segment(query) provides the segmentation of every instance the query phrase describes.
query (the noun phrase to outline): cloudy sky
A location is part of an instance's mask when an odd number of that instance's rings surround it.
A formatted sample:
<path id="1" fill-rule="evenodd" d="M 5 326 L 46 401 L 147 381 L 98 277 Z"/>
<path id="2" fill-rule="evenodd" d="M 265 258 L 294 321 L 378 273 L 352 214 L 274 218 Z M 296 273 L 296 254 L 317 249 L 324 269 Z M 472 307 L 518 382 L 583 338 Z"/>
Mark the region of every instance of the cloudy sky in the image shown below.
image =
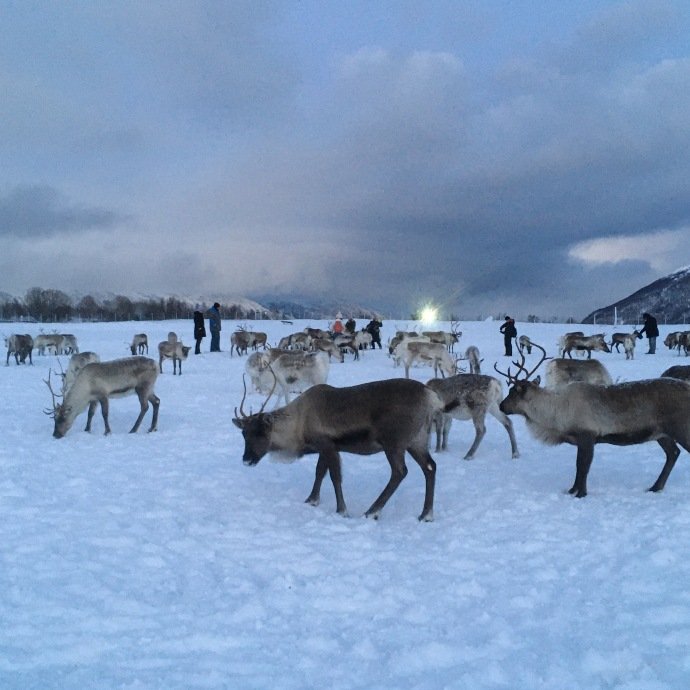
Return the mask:
<path id="1" fill-rule="evenodd" d="M 70 291 L 206 295 L 300 295 L 347 299 L 405 317 L 427 300 L 466 318 L 503 312 L 581 317 L 690 262 L 690 9 L 685 1 L 574 2 L 426 0 L 159 1 L 81 1 L 2 2 L 0 17 L 0 290 L 21 296 L 32 286 Z"/>

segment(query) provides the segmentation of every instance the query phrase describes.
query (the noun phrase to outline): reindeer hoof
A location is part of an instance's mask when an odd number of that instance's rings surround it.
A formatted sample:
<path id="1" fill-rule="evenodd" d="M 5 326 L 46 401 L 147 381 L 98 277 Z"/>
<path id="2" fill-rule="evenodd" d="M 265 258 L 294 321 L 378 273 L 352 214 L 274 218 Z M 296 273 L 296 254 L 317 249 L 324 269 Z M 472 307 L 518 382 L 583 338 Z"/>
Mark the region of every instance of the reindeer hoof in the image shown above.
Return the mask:
<path id="1" fill-rule="evenodd" d="M 430 510 L 425 514 L 420 515 L 418 519 L 421 522 L 430 522 L 434 521 L 433 511 Z"/>

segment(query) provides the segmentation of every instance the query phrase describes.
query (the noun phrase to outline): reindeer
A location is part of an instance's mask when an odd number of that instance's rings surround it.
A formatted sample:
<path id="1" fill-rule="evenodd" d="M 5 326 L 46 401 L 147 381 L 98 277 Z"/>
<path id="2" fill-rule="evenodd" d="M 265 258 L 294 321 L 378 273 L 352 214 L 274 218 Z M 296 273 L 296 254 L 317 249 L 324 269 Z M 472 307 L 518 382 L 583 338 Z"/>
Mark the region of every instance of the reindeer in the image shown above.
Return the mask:
<path id="1" fill-rule="evenodd" d="M 52 349 L 56 355 L 62 353 L 64 335 L 56 333 L 46 334 L 42 333 L 37 335 L 34 341 L 34 346 L 37 350 L 38 354 L 42 356 L 46 354 L 46 350 L 50 351 Z"/>
<path id="2" fill-rule="evenodd" d="M 279 453 L 283 456 L 298 458 L 306 454 L 318 453 L 314 484 L 305 502 L 314 506 L 319 505 L 321 484 L 328 471 L 335 491 L 337 513 L 346 517 L 348 513 L 343 495 L 340 451 L 365 456 L 384 451 L 391 468 L 391 479 L 364 515 L 377 519 L 385 505 L 406 475 L 405 450 L 418 463 L 425 477 L 425 500 L 419 520 L 432 521 L 436 465 L 428 450 L 428 428 L 435 414 L 444 409 L 439 397 L 422 383 L 403 379 L 390 379 L 341 388 L 335 388 L 325 384 L 314 386 L 286 406 L 269 413 L 263 411 L 269 396 L 258 413 L 246 415 L 242 406 L 247 393 L 241 400 L 239 416 L 236 407 L 233 422 L 241 430 L 245 441 L 243 461 L 246 466 L 256 465 L 266 453 Z"/>
<path id="3" fill-rule="evenodd" d="M 597 334 L 589 336 L 570 334 L 565 334 L 562 349 L 562 356 L 568 355 L 568 357 L 572 358 L 571 350 L 587 351 L 588 360 L 590 358 L 592 350 L 599 350 L 607 353 L 611 351 L 606 342 L 603 334 Z"/>
<path id="4" fill-rule="evenodd" d="M 421 342 L 411 340 L 407 340 L 400 343 L 397 347 L 395 353 L 403 364 L 405 369 L 405 378 L 409 378 L 409 368 L 417 361 L 428 364 L 434 367 L 434 376 L 437 377 L 440 370 L 442 376 L 446 375 L 451 376 L 456 373 L 456 362 L 447 350 L 445 346 L 439 343 Z"/>
<path id="5" fill-rule="evenodd" d="M 520 335 L 518 339 L 518 349 L 526 348 L 527 354 L 531 354 L 532 350 L 532 345 L 531 341 L 529 337 L 525 335 Z"/>
<path id="6" fill-rule="evenodd" d="M 311 347 L 313 351 L 322 351 L 327 353 L 329 357 L 329 361 L 333 356 L 341 363 L 343 363 L 345 358 L 343 352 L 330 337 L 318 337 L 312 339 Z"/>
<path id="7" fill-rule="evenodd" d="M 454 345 L 458 343 L 463 331 L 458 330 L 456 322 L 451 322 L 451 332 L 441 331 L 422 331 L 421 335 L 428 337 L 431 343 L 443 344 L 449 352 L 454 352 Z"/>
<path id="8" fill-rule="evenodd" d="M 88 407 L 87 423 L 84 431 L 90 431 L 92 419 L 98 404 L 100 402 L 106 435 L 112 433 L 108 421 L 109 399 L 133 394 L 137 394 L 140 404 L 140 412 L 130 433 L 136 433 L 151 403 L 153 407 L 152 423 L 149 432 L 156 431 L 160 400 L 155 394 L 154 387 L 158 373 L 154 360 L 140 356 L 136 356 L 104 362 L 94 362 L 86 365 L 79 373 L 71 387 L 63 390 L 61 394 L 56 394 L 52 387 L 50 377 L 45 381 L 51 393 L 53 401 L 53 409 L 45 412 L 55 419 L 53 437 L 62 438 L 69 430 L 78 416 Z M 63 398 L 62 404 L 56 403 L 59 397 Z"/>
<path id="9" fill-rule="evenodd" d="M 670 377 L 690 381 L 690 366 L 686 365 L 674 365 L 665 370 L 660 376 L 663 377 Z"/>
<path id="10" fill-rule="evenodd" d="M 162 375 L 162 364 L 165 359 L 172 359 L 173 363 L 173 375 L 177 374 L 179 364 L 179 376 L 182 372 L 182 361 L 187 359 L 191 346 L 184 346 L 181 341 L 177 341 L 176 337 L 172 340 L 169 334 L 168 341 L 162 341 L 158 344 L 159 360 L 159 370 Z"/>
<path id="11" fill-rule="evenodd" d="M 483 360 L 480 356 L 479 349 L 475 346 L 468 346 L 464 354 L 464 359 L 469 362 L 470 372 L 472 374 L 481 374 L 481 363 Z"/>
<path id="12" fill-rule="evenodd" d="M 545 384 L 546 388 L 556 388 L 560 386 L 567 385 L 575 381 L 580 381 L 598 385 L 611 385 L 613 381 L 607 369 L 596 359 L 575 360 L 565 359 L 551 359 L 546 366 Z"/>
<path id="13" fill-rule="evenodd" d="M 612 352 L 615 346 L 616 352 L 620 352 L 620 346 L 622 345 L 627 359 L 634 359 L 634 351 L 636 342 L 639 336 L 639 332 L 635 330 L 631 333 L 627 333 L 617 332 L 612 334 L 610 346 Z"/>
<path id="14" fill-rule="evenodd" d="M 148 354 L 148 338 L 146 333 L 134 334 L 131 344 L 129 345 L 132 356 L 138 355 L 143 355 L 144 353 Z"/>
<path id="15" fill-rule="evenodd" d="M 84 352 L 82 353 L 74 353 L 70 359 L 67 370 L 64 375 L 64 379 L 63 390 L 66 392 L 73 384 L 79 372 L 88 364 L 94 362 L 100 362 L 100 358 L 95 352 Z"/>
<path id="16" fill-rule="evenodd" d="M 503 397 L 503 391 L 499 380 L 489 375 L 471 374 L 458 374 L 445 379 L 432 379 L 426 383 L 439 397 L 447 408 L 452 408 L 450 412 L 439 412 L 434 419 L 436 434 L 436 452 L 447 449 L 447 441 L 453 418 L 460 420 L 472 419 L 475 429 L 475 439 L 463 458 L 468 460 L 473 457 L 486 432 L 485 420 L 487 412 L 499 421 L 505 428 L 509 436 L 513 458 L 519 458 L 519 452 L 511 420 L 499 408 L 499 404 Z"/>
<path id="17" fill-rule="evenodd" d="M 250 377 L 256 389 L 260 392 L 265 392 L 277 384 L 287 405 L 290 401 L 290 392 L 302 392 L 314 385 L 326 383 L 329 371 L 330 361 L 326 353 L 321 351 L 315 352 L 294 351 L 271 348 L 267 351 L 250 355 L 245 366 L 245 371 Z"/>
<path id="18" fill-rule="evenodd" d="M 32 350 L 34 346 L 34 342 L 32 338 L 29 334 L 13 334 L 5 338 L 5 344 L 7 348 L 6 366 L 9 366 L 9 361 L 10 355 L 14 355 L 16 364 L 25 363 L 28 355 L 30 364 L 33 364 L 32 359 Z"/>
<path id="19" fill-rule="evenodd" d="M 680 453 L 678 444 L 690 453 L 690 383 L 672 378 L 662 378 L 602 386 L 581 382 L 574 382 L 566 386 L 550 390 L 539 387 L 540 377 L 529 380 L 547 356 L 544 349 L 539 347 L 542 353 L 540 361 L 529 372 L 525 367 L 525 357 L 521 354 L 521 362 L 513 362 L 518 368 L 516 375 L 504 373 L 511 387 L 500 408 L 503 413 L 524 415 L 528 427 L 535 437 L 549 445 L 568 443 L 577 447 L 576 474 L 574 482 L 568 493 L 579 498 L 587 496 L 587 478 L 596 444 L 634 445 L 649 441 L 657 441 L 667 458 L 660 474 L 649 490 L 655 492 L 662 491 Z"/>
<path id="20" fill-rule="evenodd" d="M 59 354 L 74 354 L 79 353 L 79 349 L 76 336 L 72 334 L 62 334 L 62 339 L 61 348 Z"/>

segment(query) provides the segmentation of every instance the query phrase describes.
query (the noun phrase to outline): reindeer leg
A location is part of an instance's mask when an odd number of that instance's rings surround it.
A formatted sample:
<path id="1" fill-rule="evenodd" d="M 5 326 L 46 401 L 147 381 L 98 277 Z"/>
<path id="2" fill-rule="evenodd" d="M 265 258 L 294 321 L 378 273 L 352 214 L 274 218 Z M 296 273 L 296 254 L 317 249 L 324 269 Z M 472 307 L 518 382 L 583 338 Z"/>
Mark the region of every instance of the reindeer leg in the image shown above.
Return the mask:
<path id="1" fill-rule="evenodd" d="M 444 413 L 443 418 L 442 437 L 442 449 L 447 451 L 447 446 L 449 434 L 452 424 L 452 416 Z"/>
<path id="2" fill-rule="evenodd" d="M 320 501 L 320 490 L 323 480 L 328 469 L 328 463 L 323 454 L 319 454 L 316 466 L 314 483 L 311 491 L 309 495 L 305 500 L 305 502 L 313 506 L 319 505 Z"/>
<path id="3" fill-rule="evenodd" d="M 137 391 L 140 403 L 140 412 L 130 432 L 131 433 L 135 433 L 138 429 L 148 409 L 148 399 L 144 398 L 142 392 Z"/>
<path id="4" fill-rule="evenodd" d="M 410 454 L 422 469 L 425 479 L 425 497 L 423 509 L 418 519 L 427 522 L 433 521 L 433 508 L 435 485 L 436 463 L 426 449 L 422 450 L 412 447 L 407 449 Z"/>
<path id="5" fill-rule="evenodd" d="M 91 431 L 91 423 L 98 403 L 97 401 L 93 401 L 89 403 L 87 417 L 87 421 L 85 429 L 86 433 Z"/>
<path id="6" fill-rule="evenodd" d="M 511 446 L 512 458 L 516 459 L 520 457 L 516 439 L 512 422 L 509 417 L 499 410 L 493 411 L 491 409 L 487 410 L 503 425 L 509 435 Z"/>
<path id="7" fill-rule="evenodd" d="M 648 490 L 653 492 L 657 492 L 663 490 L 666 482 L 673 468 L 680 453 L 680 450 L 675 442 L 670 437 L 663 437 L 657 440 L 657 441 L 666 454 L 666 461 L 659 476 L 655 482 Z"/>
<path id="8" fill-rule="evenodd" d="M 370 517 L 378 520 L 380 512 L 406 475 L 408 471 L 405 463 L 404 454 L 404 450 L 394 450 L 384 450 L 391 468 L 391 476 L 387 484 L 379 496 L 365 513 L 365 517 Z"/>
<path id="9" fill-rule="evenodd" d="M 152 432 L 157 430 L 157 425 L 160 400 L 156 395 L 152 393 L 148 399 L 151 403 L 153 407 L 152 420 L 151 426 L 148 431 Z"/>
<path id="10" fill-rule="evenodd" d="M 109 408 L 109 401 L 107 397 L 103 397 L 100 401 L 101 406 L 101 410 L 104 422 L 105 430 L 104 434 L 108 436 L 111 432 L 108 420 Z"/>
<path id="11" fill-rule="evenodd" d="M 594 439 L 588 436 L 577 438 L 576 480 L 568 493 L 573 494 L 578 498 L 586 497 L 587 493 L 587 477 L 593 457 L 594 445 Z"/>
<path id="12" fill-rule="evenodd" d="M 483 414 L 480 414 L 473 417 L 473 421 L 475 429 L 475 438 L 472 445 L 464 457 L 464 459 L 468 460 L 472 458 L 486 432 L 486 428 Z"/>

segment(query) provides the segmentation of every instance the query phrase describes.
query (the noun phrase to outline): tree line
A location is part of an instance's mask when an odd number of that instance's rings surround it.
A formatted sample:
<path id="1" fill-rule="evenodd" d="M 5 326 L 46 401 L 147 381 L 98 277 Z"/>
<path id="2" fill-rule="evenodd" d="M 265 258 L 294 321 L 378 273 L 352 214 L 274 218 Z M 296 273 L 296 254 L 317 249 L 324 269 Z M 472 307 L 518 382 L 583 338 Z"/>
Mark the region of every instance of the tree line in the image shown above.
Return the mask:
<path id="1" fill-rule="evenodd" d="M 135 299 L 122 295 L 117 295 L 112 298 L 98 300 L 89 294 L 75 300 L 61 290 L 34 287 L 29 289 L 23 299 L 8 297 L 0 298 L 0 319 L 7 321 L 67 322 L 76 320 L 87 321 L 138 321 L 179 319 L 192 318 L 194 310 L 198 307 L 204 312 L 210 305 L 204 304 L 193 304 L 175 297 Z M 222 313 L 225 318 L 236 319 L 248 319 L 263 318 L 260 313 L 230 304 L 223 307 Z"/>

